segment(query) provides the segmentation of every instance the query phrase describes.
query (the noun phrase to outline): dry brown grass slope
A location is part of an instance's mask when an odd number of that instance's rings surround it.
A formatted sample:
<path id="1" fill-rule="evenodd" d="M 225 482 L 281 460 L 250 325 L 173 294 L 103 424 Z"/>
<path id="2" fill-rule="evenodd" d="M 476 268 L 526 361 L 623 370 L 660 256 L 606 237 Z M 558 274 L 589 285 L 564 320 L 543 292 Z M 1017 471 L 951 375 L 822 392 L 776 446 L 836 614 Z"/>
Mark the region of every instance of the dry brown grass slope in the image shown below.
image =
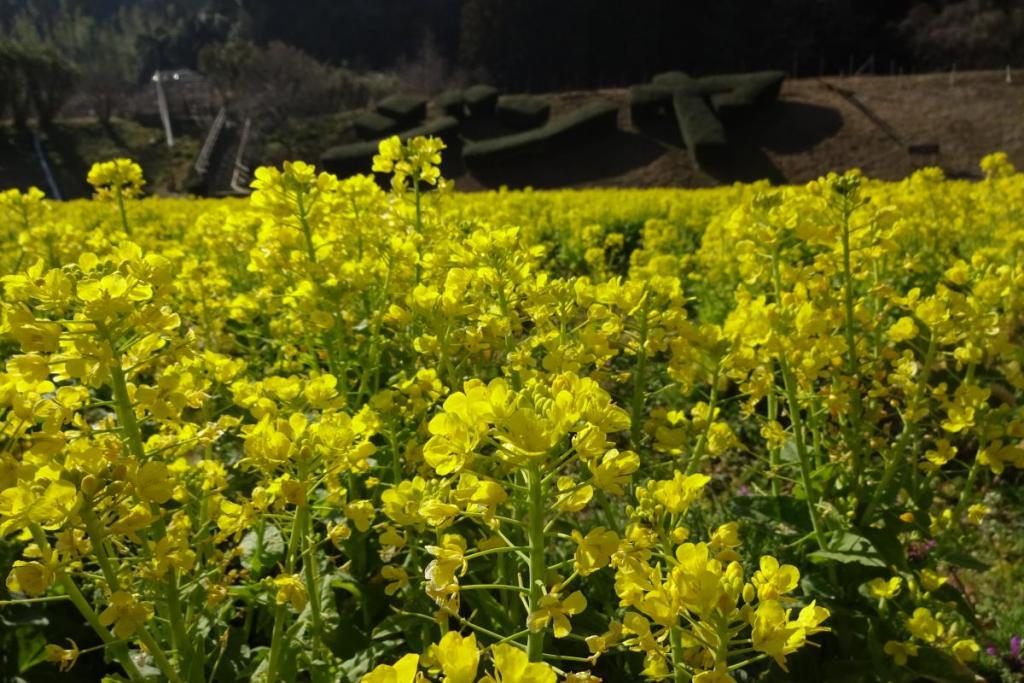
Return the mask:
<path id="1" fill-rule="evenodd" d="M 513 187 L 664 186 L 700 187 L 738 180 L 746 181 L 768 178 L 777 183 L 803 183 L 831 171 L 859 168 L 869 176 L 884 179 L 899 179 L 924 166 L 941 166 L 950 177 L 977 177 L 980 157 L 994 151 L 1006 151 L 1015 165 L 1024 168 L 1024 70 L 1008 84 L 1002 72 L 958 72 L 951 84 L 949 74 L 793 79 L 785 81 L 778 104 L 748 121 L 728 128 L 733 147 L 730 174 L 712 177 L 695 166 L 677 140 L 652 137 L 636 130 L 630 121 L 628 91 L 621 89 L 550 94 L 553 117 L 596 98 L 607 98 L 620 103 L 620 131 L 615 136 L 556 155 L 512 163 L 490 178 L 477 178 L 465 172 L 456 179 L 458 189 L 471 190 L 503 184 Z M 909 152 L 909 145 L 938 145 L 938 154 Z"/>

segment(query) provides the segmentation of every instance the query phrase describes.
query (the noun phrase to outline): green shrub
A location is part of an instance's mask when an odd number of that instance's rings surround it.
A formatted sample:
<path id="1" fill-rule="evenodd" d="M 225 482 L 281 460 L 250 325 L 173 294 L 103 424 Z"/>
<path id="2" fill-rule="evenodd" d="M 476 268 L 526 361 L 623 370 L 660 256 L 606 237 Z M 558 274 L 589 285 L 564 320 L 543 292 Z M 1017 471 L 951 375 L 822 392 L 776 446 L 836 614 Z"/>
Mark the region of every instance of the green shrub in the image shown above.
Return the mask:
<path id="1" fill-rule="evenodd" d="M 73 93 L 79 76 L 76 67 L 54 48 L 44 45 L 31 45 L 0 39 L 0 117 L 9 110 L 16 124 L 25 125 L 30 114 L 34 113 L 39 123 L 45 126 L 50 124 Z"/>
<path id="2" fill-rule="evenodd" d="M 727 74 L 703 77 L 697 80 L 697 86 L 703 94 L 710 96 L 732 92 L 737 93 L 743 93 L 750 103 L 759 105 L 769 103 L 776 100 L 785 77 L 785 73 L 781 71 L 761 71 L 756 72 L 737 74 Z"/>
<path id="3" fill-rule="evenodd" d="M 651 80 L 652 84 L 670 88 L 674 88 L 686 86 L 691 84 L 695 81 L 690 75 L 682 71 L 670 71 L 657 74 Z"/>
<path id="4" fill-rule="evenodd" d="M 394 119 L 374 111 L 364 111 L 356 115 L 352 122 L 357 135 L 362 140 L 378 140 L 401 129 L 401 124 Z"/>
<path id="5" fill-rule="evenodd" d="M 463 156 L 466 163 L 482 165 L 518 157 L 541 154 L 590 140 L 616 130 L 618 107 L 613 102 L 597 101 L 579 108 L 571 113 L 551 121 L 543 127 L 511 135 L 470 143 L 465 146 Z"/>
<path id="6" fill-rule="evenodd" d="M 497 104 L 499 93 L 498 89 L 488 85 L 476 85 L 464 90 L 465 102 L 468 112 L 471 117 L 485 117 L 493 115 Z"/>
<path id="7" fill-rule="evenodd" d="M 371 172 L 373 155 L 377 155 L 380 139 L 376 140 L 336 146 L 325 151 L 321 156 L 321 164 L 325 170 L 340 176 Z M 446 140 L 454 140 L 460 124 L 454 117 L 444 116 L 430 120 L 419 126 L 402 131 L 398 135 L 404 141 L 417 136 L 429 136 L 440 137 Z"/>
<path id="8" fill-rule="evenodd" d="M 694 79 L 682 72 L 673 71 L 655 75 L 651 84 L 637 87 L 645 88 L 648 98 L 657 96 L 659 88 L 673 92 L 683 91 L 691 95 L 709 97 L 731 106 L 759 106 L 771 103 L 777 99 L 785 74 L 781 71 L 767 71 L 709 76 Z"/>
<path id="9" fill-rule="evenodd" d="M 427 100 L 422 97 L 410 95 L 394 94 L 380 101 L 376 108 L 378 113 L 396 120 L 402 126 L 418 124 L 426 118 L 426 110 Z"/>
<path id="10" fill-rule="evenodd" d="M 443 92 L 435 98 L 435 103 L 437 107 L 444 115 L 454 117 L 461 120 L 465 117 L 466 110 L 465 107 L 466 102 L 464 90 L 458 89 L 451 89 Z"/>
<path id="11" fill-rule="evenodd" d="M 548 120 L 550 112 L 550 104 L 539 97 L 528 95 L 510 95 L 499 98 L 496 110 L 499 120 L 508 127 L 519 130 L 533 129 L 542 125 Z"/>
<path id="12" fill-rule="evenodd" d="M 777 100 L 785 75 L 782 71 L 765 71 L 752 73 L 708 78 L 704 88 L 706 94 L 710 95 L 712 107 L 721 117 L 729 119 L 768 105 Z"/>
<path id="13" fill-rule="evenodd" d="M 682 138 L 690 156 L 697 165 L 704 169 L 722 164 L 727 158 L 727 141 L 724 128 L 721 122 L 704 98 L 680 90 L 673 95 L 673 106 Z"/>

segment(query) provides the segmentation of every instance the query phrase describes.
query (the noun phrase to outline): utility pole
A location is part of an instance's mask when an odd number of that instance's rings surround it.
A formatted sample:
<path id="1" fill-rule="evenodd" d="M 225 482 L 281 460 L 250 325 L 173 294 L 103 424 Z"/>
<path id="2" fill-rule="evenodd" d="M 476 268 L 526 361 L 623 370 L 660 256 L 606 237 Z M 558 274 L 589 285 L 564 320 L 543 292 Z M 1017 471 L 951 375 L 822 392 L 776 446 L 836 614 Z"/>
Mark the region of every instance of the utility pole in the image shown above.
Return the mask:
<path id="1" fill-rule="evenodd" d="M 157 103 L 160 116 L 164 129 L 166 138 L 167 146 L 172 149 L 174 145 L 174 139 L 166 96 L 162 85 L 160 71 L 155 71 L 152 77 L 152 81 L 154 82 L 157 96 Z"/>

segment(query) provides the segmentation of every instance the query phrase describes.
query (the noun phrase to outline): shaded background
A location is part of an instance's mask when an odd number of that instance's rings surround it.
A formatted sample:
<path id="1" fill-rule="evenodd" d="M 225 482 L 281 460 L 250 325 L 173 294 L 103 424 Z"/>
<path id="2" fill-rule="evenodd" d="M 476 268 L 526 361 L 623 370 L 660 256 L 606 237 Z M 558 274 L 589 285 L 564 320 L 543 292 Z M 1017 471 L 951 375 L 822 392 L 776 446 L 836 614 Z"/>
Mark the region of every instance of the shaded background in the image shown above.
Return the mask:
<path id="1" fill-rule="evenodd" d="M 836 74 L 865 66 L 873 55 L 875 71 L 917 71 L 996 67 L 1020 63 L 1024 55 L 1024 3 L 1018 0 L 760 0 L 407 0 L 174 0 L 0 0 L 0 30 L 19 40 L 43 39 L 64 49 L 80 64 L 111 60 L 111 53 L 129 61 L 137 79 L 159 68 L 198 67 L 201 49 L 210 44 L 247 40 L 262 46 L 277 40 L 300 48 L 324 63 L 356 69 L 390 70 L 425 63 L 448 77 L 460 73 L 507 88 L 541 91 L 630 84 L 668 68 L 684 68 L 696 74 L 778 68 L 797 76 Z M 107 55 L 95 54 L 102 45 Z"/>
<path id="2" fill-rule="evenodd" d="M 395 93 L 432 97 L 445 90 L 486 82 L 506 93 L 543 93 L 555 118 L 597 99 L 615 101 L 623 112 L 618 133 L 597 149 L 504 169 L 496 176 L 452 174 L 461 189 L 508 186 L 696 186 L 759 178 L 798 183 L 823 172 L 858 166 L 876 177 L 899 178 L 923 165 L 939 165 L 952 175 L 970 177 L 984 153 L 1004 149 L 1016 164 L 1024 158 L 1019 112 L 1024 98 L 1017 69 L 1024 66 L 1024 0 L 289 0 L 0 0 L 0 187 L 42 186 L 50 195 L 86 196 L 85 173 L 92 161 L 123 155 L 141 162 L 153 193 L 235 193 L 246 181 L 234 182 L 238 158 L 251 168 L 297 158 L 317 161 L 326 149 L 358 141 L 353 119 Z M 667 70 L 684 70 L 694 76 L 779 68 L 788 74 L 780 106 L 747 128 L 731 130 L 732 172 L 714 177 L 689 163 L 679 145 L 640 136 L 626 116 L 629 87 Z M 231 114 L 226 134 L 219 137 L 202 190 L 195 182 L 196 161 L 222 108 Z M 175 146 L 166 145 L 153 78 L 159 78 L 169 106 Z M 44 154 L 56 179 L 52 185 L 40 167 Z M 911 155 L 910 148 L 941 149 L 941 154 Z"/>

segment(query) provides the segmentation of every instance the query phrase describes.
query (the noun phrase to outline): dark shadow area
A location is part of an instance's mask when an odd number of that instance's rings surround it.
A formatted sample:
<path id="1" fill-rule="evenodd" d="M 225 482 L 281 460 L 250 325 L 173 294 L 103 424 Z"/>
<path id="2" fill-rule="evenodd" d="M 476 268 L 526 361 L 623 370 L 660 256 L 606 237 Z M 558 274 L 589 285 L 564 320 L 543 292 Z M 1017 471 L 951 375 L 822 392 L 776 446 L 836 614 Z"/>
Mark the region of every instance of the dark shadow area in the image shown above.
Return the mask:
<path id="1" fill-rule="evenodd" d="M 0 126 L 0 189 L 16 188 L 24 191 L 34 185 L 46 191 L 46 179 L 34 154 L 30 131 L 26 129 L 11 125 Z"/>
<path id="2" fill-rule="evenodd" d="M 773 184 L 783 184 L 787 181 L 783 173 L 765 153 L 762 147 L 751 141 L 734 138 L 729 144 L 727 157 L 702 166 L 702 170 L 719 182 L 725 184 L 736 182 L 748 183 L 766 179 Z"/>
<path id="3" fill-rule="evenodd" d="M 780 101 L 771 106 L 759 111 L 754 115 L 727 124 L 727 131 L 730 139 L 760 146 L 770 151 L 782 154 L 793 154 L 806 151 L 839 132 L 843 124 L 843 118 L 840 112 L 834 108 L 796 101 Z"/>
<path id="4" fill-rule="evenodd" d="M 65 198 L 72 198 L 89 196 L 91 192 L 86 180 L 90 165 L 78 154 L 75 134 L 65 126 L 56 125 L 48 129 L 43 137 L 42 142 L 56 180 Z"/>
<path id="5" fill-rule="evenodd" d="M 947 179 L 954 180 L 979 181 L 984 179 L 984 175 L 976 170 L 966 169 L 943 169 Z"/>
<path id="6" fill-rule="evenodd" d="M 683 148 L 684 144 L 678 124 L 674 116 L 667 114 L 654 116 L 647 116 L 641 119 L 632 118 L 633 126 L 643 134 L 665 145 Z"/>
<path id="7" fill-rule="evenodd" d="M 113 123 L 109 120 L 99 122 L 100 126 L 107 136 L 112 140 L 120 147 L 127 148 L 128 144 L 121 135 L 117 128 L 111 124 Z"/>
<path id="8" fill-rule="evenodd" d="M 460 134 L 444 140 L 446 147 L 442 154 L 442 162 L 440 168 L 443 177 L 448 178 L 455 178 L 460 177 L 467 173 L 466 166 L 464 162 L 462 153 L 464 142 Z"/>
<path id="9" fill-rule="evenodd" d="M 517 133 L 522 131 L 507 126 L 501 123 L 497 116 L 480 116 L 476 117 L 468 117 L 460 122 L 459 135 L 465 140 L 471 142 L 500 137 Z"/>
<path id="10" fill-rule="evenodd" d="M 483 187 L 494 188 L 504 185 L 513 188 L 531 187 L 538 188 L 556 188 L 585 183 L 616 176 L 649 163 L 664 153 L 663 147 L 649 137 L 635 133 L 618 130 L 612 133 L 573 146 L 548 153 L 512 160 L 498 164 L 474 166 L 469 172 Z"/>
<path id="11" fill-rule="evenodd" d="M 781 154 L 794 154 L 806 151 L 839 132 L 843 124 L 842 114 L 834 108 L 794 101 L 779 101 L 769 106 L 752 109 L 730 116 L 724 122 L 729 146 L 701 160 L 700 169 L 720 183 L 749 182 L 766 179 L 775 184 L 787 182 L 785 176 L 766 154 L 766 150 Z M 648 137 L 662 144 L 685 148 L 676 119 L 664 113 L 633 121 L 635 127 Z"/>

